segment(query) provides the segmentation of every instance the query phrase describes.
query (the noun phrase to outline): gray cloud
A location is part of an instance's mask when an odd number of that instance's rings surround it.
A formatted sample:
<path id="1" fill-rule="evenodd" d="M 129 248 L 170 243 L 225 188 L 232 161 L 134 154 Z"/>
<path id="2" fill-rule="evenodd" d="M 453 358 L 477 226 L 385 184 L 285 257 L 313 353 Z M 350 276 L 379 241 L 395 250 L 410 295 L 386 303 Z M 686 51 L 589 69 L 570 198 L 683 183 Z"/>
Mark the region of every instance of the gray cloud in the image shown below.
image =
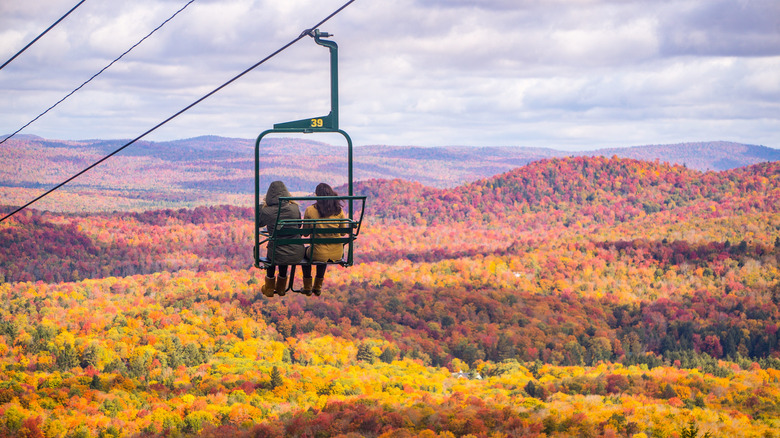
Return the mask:
<path id="1" fill-rule="evenodd" d="M 728 56 L 780 56 L 780 3 L 774 0 L 715 0 L 707 2 L 694 2 L 685 8 L 667 10 L 662 28 L 664 53 L 671 55 Z"/>
<path id="2" fill-rule="evenodd" d="M 780 116 L 780 4 L 773 0 L 630 0 L 483 0 L 400 0 L 389 2 L 359 0 L 325 26 L 341 47 L 341 126 L 351 133 L 357 144 L 474 145 L 523 145 L 570 149 L 718 139 L 780 147 L 778 123 Z M 52 138 L 126 138 L 138 135 L 277 49 L 340 5 L 339 1 L 199 0 L 83 91 L 24 131 Z M 11 132 L 93 74 L 185 4 L 186 0 L 139 0 L 135 2 L 88 2 L 33 48 L 0 73 L 0 90 L 6 102 L 0 109 L 0 131 Z M 323 114 L 328 110 L 327 52 L 306 39 L 152 135 L 150 139 L 176 139 L 208 134 L 250 138 L 274 123 Z M 7 57 L 72 6 L 68 0 L 51 0 L 49 7 L 21 2 L 0 3 L 0 58 Z"/>

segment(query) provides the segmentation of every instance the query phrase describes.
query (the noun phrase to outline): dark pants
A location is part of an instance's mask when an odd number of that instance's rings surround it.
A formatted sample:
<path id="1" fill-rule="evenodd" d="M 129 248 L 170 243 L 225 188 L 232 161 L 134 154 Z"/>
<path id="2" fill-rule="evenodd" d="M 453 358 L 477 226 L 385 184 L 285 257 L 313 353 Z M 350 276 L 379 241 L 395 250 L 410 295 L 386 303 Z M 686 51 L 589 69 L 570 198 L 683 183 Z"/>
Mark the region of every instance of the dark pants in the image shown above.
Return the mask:
<path id="1" fill-rule="evenodd" d="M 324 276 L 326 271 L 327 265 L 316 265 L 316 278 L 324 278 Z M 312 269 L 310 265 L 301 265 L 302 272 L 305 278 L 311 278 Z"/>
<path id="2" fill-rule="evenodd" d="M 288 269 L 288 265 L 280 265 L 278 266 L 279 270 L 279 276 L 282 277 L 286 277 L 287 275 Z M 274 277 L 275 275 L 275 265 L 272 265 L 267 268 L 267 277 Z"/>

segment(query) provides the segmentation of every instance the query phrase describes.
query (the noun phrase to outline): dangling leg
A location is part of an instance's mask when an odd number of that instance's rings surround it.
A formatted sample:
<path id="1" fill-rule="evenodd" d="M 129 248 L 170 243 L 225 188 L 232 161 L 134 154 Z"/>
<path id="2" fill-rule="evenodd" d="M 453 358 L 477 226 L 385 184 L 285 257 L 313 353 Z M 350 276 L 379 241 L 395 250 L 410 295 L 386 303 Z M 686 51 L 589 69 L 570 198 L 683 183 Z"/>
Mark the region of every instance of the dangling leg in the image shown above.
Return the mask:
<path id="1" fill-rule="evenodd" d="M 312 290 L 313 294 L 317 296 L 320 296 L 325 274 L 328 265 L 317 265 L 316 270 L 316 276 L 314 279 Z"/>
<path id="2" fill-rule="evenodd" d="M 286 294 L 287 283 L 288 277 L 287 279 L 288 265 L 279 265 L 279 275 L 276 280 L 275 289 L 276 294 L 283 296 Z"/>
<path id="3" fill-rule="evenodd" d="M 303 264 L 301 267 L 303 278 L 303 287 L 301 293 L 311 297 L 312 291 L 312 284 L 311 269 L 311 265 Z"/>
<path id="4" fill-rule="evenodd" d="M 275 273 L 275 267 L 276 266 L 272 265 L 267 268 L 267 273 L 265 278 L 265 282 L 261 289 L 261 291 L 265 296 L 270 298 L 274 296 L 275 282 L 276 284 Z"/>

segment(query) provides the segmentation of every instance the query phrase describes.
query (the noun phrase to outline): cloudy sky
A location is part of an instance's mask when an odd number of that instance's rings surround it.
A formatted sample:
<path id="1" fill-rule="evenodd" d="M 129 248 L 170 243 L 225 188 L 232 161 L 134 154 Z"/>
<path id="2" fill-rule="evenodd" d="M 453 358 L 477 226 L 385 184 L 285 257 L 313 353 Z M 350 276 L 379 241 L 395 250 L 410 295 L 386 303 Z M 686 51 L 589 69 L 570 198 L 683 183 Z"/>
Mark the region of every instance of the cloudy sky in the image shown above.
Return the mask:
<path id="1" fill-rule="evenodd" d="M 420 145 L 527 146 L 572 150 L 697 141 L 725 140 L 780 148 L 780 1 L 770 0 L 358 0 L 321 28 L 333 34 L 340 48 L 341 127 L 351 134 L 356 144 Z M 135 138 L 271 53 L 342 5 L 347 0 L 196 0 L 177 17 L 83 89 L 21 132 L 54 139 Z M 186 4 L 189 0 L 87 0 L 58 26 L 0 72 L 0 133 L 12 133 L 101 69 Z M 275 123 L 322 115 L 328 112 L 328 52 L 307 38 L 150 135 L 148 140 L 169 140 L 205 135 L 252 138 Z M 4 62 L 78 2 L 74 0 L 0 1 L 0 63 Z"/>

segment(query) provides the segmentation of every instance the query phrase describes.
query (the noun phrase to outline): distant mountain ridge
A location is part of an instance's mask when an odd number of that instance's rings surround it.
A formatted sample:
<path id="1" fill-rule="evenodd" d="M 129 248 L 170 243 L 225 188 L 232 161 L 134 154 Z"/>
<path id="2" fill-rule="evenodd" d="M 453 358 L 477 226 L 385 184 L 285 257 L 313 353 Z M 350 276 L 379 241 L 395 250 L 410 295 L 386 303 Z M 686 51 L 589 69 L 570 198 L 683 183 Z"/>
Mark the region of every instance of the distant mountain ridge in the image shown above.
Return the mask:
<path id="1" fill-rule="evenodd" d="M 676 164 L 684 165 L 690 168 L 703 171 L 720 171 L 733 169 L 763 162 L 780 161 L 780 150 L 762 146 L 720 141 L 711 142 L 700 142 L 665 145 L 658 145 L 638 146 L 626 148 L 617 148 L 597 150 L 583 155 L 598 156 L 614 156 L 649 161 L 658 160 Z"/>
<path id="2" fill-rule="evenodd" d="M 749 206 L 754 209 L 759 204 L 764 211 L 776 210 L 780 202 L 776 175 L 780 174 L 780 162 L 762 163 L 727 171 L 705 173 L 678 165 L 671 165 L 627 158 L 585 157 L 564 157 L 542 160 L 507 172 L 450 189 L 439 189 L 401 180 L 370 180 L 356 184 L 355 193 L 371 197 L 368 215 L 413 224 L 437 224 L 467 221 L 471 223 L 507 223 L 519 219 L 525 220 L 540 212 L 551 222 L 622 222 L 629 219 L 659 212 L 684 211 L 690 213 L 704 206 L 721 211 L 742 209 L 745 199 L 762 200 Z"/>
<path id="3" fill-rule="evenodd" d="M 103 206 L 84 202 L 84 211 L 186 207 L 221 204 L 247 205 L 254 190 L 254 140 L 208 136 L 164 142 L 140 141 L 66 186 L 63 191 L 76 196 L 105 196 L 113 198 Z M 618 157 L 683 165 L 689 169 L 703 171 L 722 171 L 769 161 L 780 161 L 780 150 L 767 147 L 719 141 L 570 152 L 551 149 L 513 146 L 495 147 L 444 146 L 438 147 L 371 145 L 354 147 L 354 177 L 355 181 L 377 179 L 401 179 L 436 188 L 451 188 L 503 173 L 543 159 L 583 156 Z M 53 140 L 27 135 L 11 139 L 0 151 L 0 160 L 6 164 L 0 168 L 0 204 L 19 205 L 29 200 L 31 194 L 59 183 L 121 146 L 126 140 L 89 140 L 71 141 Z M 262 141 L 260 152 L 260 186 L 266 186 L 273 180 L 283 180 L 293 192 L 310 193 L 317 183 L 325 181 L 335 186 L 347 183 L 346 147 L 304 139 L 274 138 Z M 59 210 L 71 208 L 49 204 L 40 208 Z"/>

